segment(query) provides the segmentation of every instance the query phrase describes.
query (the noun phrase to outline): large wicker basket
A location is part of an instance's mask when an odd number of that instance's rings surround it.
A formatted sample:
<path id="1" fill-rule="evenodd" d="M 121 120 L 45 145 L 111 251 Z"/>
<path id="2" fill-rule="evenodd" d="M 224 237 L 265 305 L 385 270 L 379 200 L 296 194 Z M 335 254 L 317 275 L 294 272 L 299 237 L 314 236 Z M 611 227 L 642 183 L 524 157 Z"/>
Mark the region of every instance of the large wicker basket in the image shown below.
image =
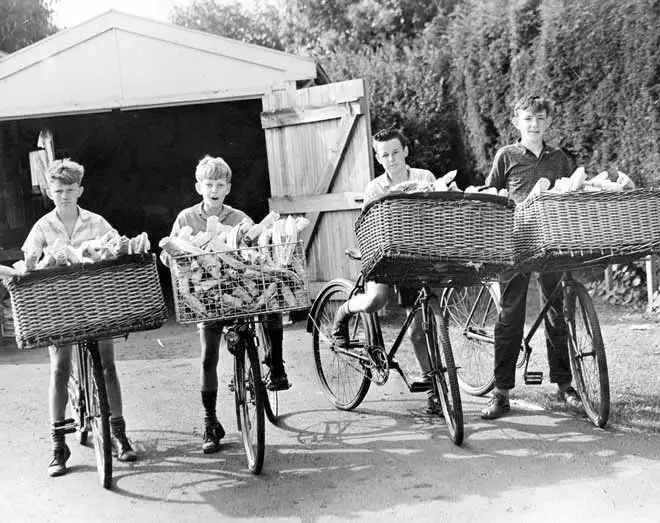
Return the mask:
<path id="1" fill-rule="evenodd" d="M 526 200 L 517 206 L 515 212 L 514 235 L 516 265 L 523 270 L 535 270 L 539 271 L 562 270 L 593 265 L 625 262 L 640 258 L 648 254 L 660 252 L 660 190 L 640 189 L 626 192 L 592 192 L 561 194 L 544 193 Z"/>
<path id="2" fill-rule="evenodd" d="M 302 241 L 193 255 L 184 255 L 171 258 L 170 265 L 177 322 L 182 324 L 212 321 L 225 321 L 247 316 L 304 309 L 309 307 L 310 303 L 304 251 Z"/>
<path id="3" fill-rule="evenodd" d="M 514 203 L 499 196 L 450 192 L 429 192 L 431 193 L 391 194 L 369 203 L 356 221 L 355 230 L 362 257 L 362 272 L 368 280 L 410 286 L 427 284 L 437 286 L 469 285 L 486 278 L 493 278 L 504 269 L 513 266 L 513 243 L 512 239 Z"/>
<path id="4" fill-rule="evenodd" d="M 167 318 L 167 311 L 156 269 L 155 254 L 141 254 L 123 256 L 118 259 L 35 271 L 22 276 L 16 276 L 5 281 L 11 297 L 16 339 L 18 346 L 23 349 L 70 343 L 85 339 L 101 339 L 124 335 L 131 332 L 160 328 Z"/>

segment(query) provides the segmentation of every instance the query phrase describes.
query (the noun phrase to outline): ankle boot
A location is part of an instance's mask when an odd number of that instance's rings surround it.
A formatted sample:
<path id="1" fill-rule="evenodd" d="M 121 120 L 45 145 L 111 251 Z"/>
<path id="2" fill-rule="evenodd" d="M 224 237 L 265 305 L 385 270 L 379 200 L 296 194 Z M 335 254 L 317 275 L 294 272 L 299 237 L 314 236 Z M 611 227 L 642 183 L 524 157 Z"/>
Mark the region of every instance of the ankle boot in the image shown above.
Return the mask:
<path id="1" fill-rule="evenodd" d="M 119 461 L 124 461 L 131 462 L 137 460 L 137 454 L 133 449 L 126 435 L 126 430 L 125 421 L 123 417 L 111 418 L 110 421 L 112 436 L 112 445 L 113 455 L 115 455 Z"/>
<path id="2" fill-rule="evenodd" d="M 291 387 L 284 367 L 283 354 L 283 329 L 269 325 L 268 328 L 271 345 L 271 372 L 270 381 L 268 385 L 269 389 L 274 390 L 285 390 Z"/>
<path id="3" fill-rule="evenodd" d="M 346 302 L 340 306 L 335 315 L 332 330 L 332 334 L 336 346 L 343 348 L 347 348 L 350 344 L 349 321 L 352 315 L 348 307 L 348 302 Z"/>
<path id="4" fill-rule="evenodd" d="M 63 431 L 66 421 L 58 421 L 53 423 L 51 430 L 52 454 L 52 458 L 48 466 L 48 472 L 49 476 L 54 477 L 61 476 L 67 472 L 66 463 L 70 456 L 71 455 L 69 447 L 65 444 L 65 432 Z"/>

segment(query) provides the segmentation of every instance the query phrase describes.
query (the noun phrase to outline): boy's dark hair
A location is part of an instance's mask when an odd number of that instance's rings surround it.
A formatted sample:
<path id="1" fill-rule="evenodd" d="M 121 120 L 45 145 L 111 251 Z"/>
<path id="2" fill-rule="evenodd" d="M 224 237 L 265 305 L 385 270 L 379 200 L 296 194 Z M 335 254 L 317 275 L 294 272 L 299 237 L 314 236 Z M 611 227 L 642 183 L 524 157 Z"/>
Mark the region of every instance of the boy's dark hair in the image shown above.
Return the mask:
<path id="1" fill-rule="evenodd" d="M 553 104 L 549 99 L 536 95 L 526 95 L 517 100 L 514 106 L 513 113 L 514 117 L 518 115 L 518 111 L 522 110 L 529 111 L 533 113 L 545 112 L 548 116 L 552 115 L 554 109 Z"/>
<path id="2" fill-rule="evenodd" d="M 392 127 L 381 130 L 372 136 L 372 144 L 375 149 L 376 143 L 389 141 L 394 139 L 398 139 L 403 147 L 408 146 L 408 141 L 402 132 Z"/>

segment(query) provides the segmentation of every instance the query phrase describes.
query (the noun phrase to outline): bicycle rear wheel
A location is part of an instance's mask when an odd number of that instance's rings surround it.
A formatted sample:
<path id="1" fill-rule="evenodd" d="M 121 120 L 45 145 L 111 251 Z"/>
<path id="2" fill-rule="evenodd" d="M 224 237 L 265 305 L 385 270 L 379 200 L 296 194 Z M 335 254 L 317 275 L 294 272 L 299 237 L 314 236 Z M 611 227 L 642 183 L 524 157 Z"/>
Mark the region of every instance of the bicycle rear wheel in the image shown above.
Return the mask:
<path id="1" fill-rule="evenodd" d="M 87 405 L 88 409 L 87 415 L 92 433 L 99 477 L 104 488 L 109 489 L 112 484 L 112 459 L 111 436 L 109 420 L 110 414 L 103 371 L 97 341 L 85 341 L 87 367 L 86 380 Z"/>
<path id="2" fill-rule="evenodd" d="M 269 382 L 271 371 L 271 346 L 270 337 L 267 329 L 261 321 L 255 321 L 255 334 L 257 341 L 258 356 L 261 368 L 261 376 L 264 387 L 264 410 L 269 421 L 273 424 L 277 424 L 279 416 L 279 404 L 278 391 L 268 389 L 267 384 Z"/>
<path id="3" fill-rule="evenodd" d="M 428 309 L 431 331 L 427 336 L 427 343 L 432 370 L 431 372 L 433 392 L 440 400 L 443 413 L 452 442 L 458 446 L 462 444 L 464 436 L 464 426 L 462 406 L 458 377 L 447 326 L 448 319 L 445 315 L 436 315 L 430 304 Z"/>
<path id="4" fill-rule="evenodd" d="M 609 418 L 610 402 L 609 379 L 605 350 L 598 318 L 592 300 L 584 286 L 576 280 L 566 287 L 565 294 L 566 321 L 568 325 L 569 333 L 568 338 L 570 363 L 575 385 L 579 393 L 588 417 L 597 427 L 604 427 Z"/>
<path id="5" fill-rule="evenodd" d="M 234 361 L 234 387 L 238 426 L 241 432 L 243 444 L 246 454 L 249 471 L 253 474 L 260 474 L 263 466 L 265 451 L 265 434 L 264 401 L 265 394 L 262 389 L 263 385 L 260 372 L 260 365 L 256 348 L 251 337 L 246 337 L 237 350 Z"/>
<path id="6" fill-rule="evenodd" d="M 68 400 L 73 412 L 75 422 L 77 426 L 78 438 L 80 444 L 85 445 L 88 438 L 88 426 L 86 420 L 86 405 L 83 387 L 84 377 L 86 373 L 85 364 L 85 355 L 83 346 L 79 344 L 72 347 L 72 354 L 71 371 L 67 387 L 68 391 Z"/>
<path id="7" fill-rule="evenodd" d="M 328 283 L 317 298 L 311 313 L 314 358 L 318 379 L 327 398 L 338 408 L 344 410 L 352 410 L 362 402 L 370 387 L 370 370 L 362 363 L 367 345 L 373 343 L 374 335 L 373 320 L 369 314 L 359 313 L 352 316 L 349 325 L 351 343 L 349 348 L 343 349 L 334 346 L 332 328 L 336 311 L 349 297 L 354 286 L 348 281 L 337 279 Z"/>
<path id="8" fill-rule="evenodd" d="M 445 290 L 442 302 L 444 315 L 448 318 L 448 333 L 458 370 L 458 379 L 461 389 L 470 395 L 481 396 L 491 391 L 494 386 L 494 325 L 498 318 L 500 307 L 500 292 L 498 283 L 486 283 L 478 285 Z"/>

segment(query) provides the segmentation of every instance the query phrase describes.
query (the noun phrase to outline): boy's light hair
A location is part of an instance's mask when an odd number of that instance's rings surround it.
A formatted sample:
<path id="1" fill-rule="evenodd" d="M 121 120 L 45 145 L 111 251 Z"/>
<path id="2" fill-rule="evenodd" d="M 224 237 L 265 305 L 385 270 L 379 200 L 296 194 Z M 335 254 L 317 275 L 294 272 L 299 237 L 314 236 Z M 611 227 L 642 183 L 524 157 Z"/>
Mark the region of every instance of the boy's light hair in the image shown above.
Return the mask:
<path id="1" fill-rule="evenodd" d="M 59 181 L 64 184 L 69 185 L 77 183 L 79 185 L 81 184 L 84 174 L 84 167 L 68 158 L 58 160 L 54 160 L 49 166 L 46 172 L 46 179 L 48 183 L 55 181 Z"/>
<path id="2" fill-rule="evenodd" d="M 408 145 L 408 141 L 402 132 L 392 127 L 381 130 L 372 136 L 372 145 L 375 149 L 376 143 L 386 142 L 394 139 L 398 139 L 404 148 Z"/>
<path id="3" fill-rule="evenodd" d="M 196 168 L 195 175 L 197 182 L 201 182 L 205 180 L 213 180 L 226 179 L 227 183 L 231 183 L 232 172 L 228 164 L 220 157 L 212 157 L 207 155 L 199 161 Z"/>
<path id="4" fill-rule="evenodd" d="M 514 106 L 513 113 L 514 117 L 518 115 L 518 111 L 523 110 L 535 113 L 545 112 L 547 116 L 551 116 L 553 112 L 553 104 L 549 99 L 536 95 L 526 95 L 517 100 Z"/>

